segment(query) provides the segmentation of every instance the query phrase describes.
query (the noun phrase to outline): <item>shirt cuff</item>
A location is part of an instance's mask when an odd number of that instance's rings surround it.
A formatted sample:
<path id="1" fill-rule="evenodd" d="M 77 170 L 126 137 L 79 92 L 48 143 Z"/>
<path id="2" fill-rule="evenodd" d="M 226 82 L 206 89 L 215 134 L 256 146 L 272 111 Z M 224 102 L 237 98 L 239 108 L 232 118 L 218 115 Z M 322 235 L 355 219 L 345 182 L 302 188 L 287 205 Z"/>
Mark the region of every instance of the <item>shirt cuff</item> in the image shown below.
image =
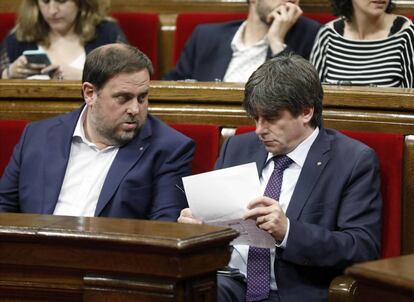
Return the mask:
<path id="1" fill-rule="evenodd" d="M 287 219 L 287 228 L 286 233 L 282 242 L 278 241 L 275 242 L 275 246 L 279 248 L 286 248 L 286 245 L 289 233 L 290 227 L 290 221 L 288 217 Z"/>

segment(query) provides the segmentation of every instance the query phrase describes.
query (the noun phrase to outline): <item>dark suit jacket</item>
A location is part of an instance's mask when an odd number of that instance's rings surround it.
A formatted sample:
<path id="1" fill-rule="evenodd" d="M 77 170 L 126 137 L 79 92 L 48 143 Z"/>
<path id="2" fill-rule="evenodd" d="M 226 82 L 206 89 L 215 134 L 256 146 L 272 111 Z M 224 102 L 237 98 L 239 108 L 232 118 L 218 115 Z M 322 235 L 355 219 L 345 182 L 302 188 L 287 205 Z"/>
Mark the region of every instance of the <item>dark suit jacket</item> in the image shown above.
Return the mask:
<path id="1" fill-rule="evenodd" d="M 191 165 L 194 149 L 194 144 L 191 140 L 148 114 L 148 118 L 139 133 L 131 142 L 120 148 L 108 172 L 98 200 L 95 216 L 104 216 L 130 218 L 167 220 L 176 221 L 182 208 L 188 207 L 184 194 L 175 185 L 181 183 L 181 177 L 191 175 Z M 81 108 L 73 112 L 46 120 L 29 124 L 24 131 L 0 182 L 0 212 L 14 212 L 52 214 L 55 208 L 61 188 L 69 158 L 73 132 L 80 114 Z"/>
<path id="2" fill-rule="evenodd" d="M 196 27 L 186 44 L 178 62 L 175 68 L 164 77 L 165 80 L 176 80 L 193 79 L 199 81 L 208 81 L 223 80 L 226 71 L 232 57 L 231 41 L 243 21 L 239 20 L 230 22 L 200 25 Z M 286 37 L 285 42 L 287 46 L 282 53 L 288 53 L 292 51 L 308 59 L 317 33 L 321 25 L 315 21 L 304 17 L 300 17 L 296 24 L 291 28 Z M 268 59 L 272 56 L 269 47 L 268 54 Z"/>
<path id="3" fill-rule="evenodd" d="M 380 245 L 381 207 L 379 165 L 374 151 L 368 147 L 333 130 L 322 128 L 308 154 L 285 215 L 290 219 L 290 228 L 286 249 L 276 248 L 275 272 L 279 295 L 282 301 L 327 301 L 329 283 L 337 275 L 341 274 L 344 268 L 352 263 L 379 258 Z M 224 168 L 255 161 L 260 175 L 264 167 L 268 153 L 253 132 L 230 138 L 223 146 L 215 168 Z"/>

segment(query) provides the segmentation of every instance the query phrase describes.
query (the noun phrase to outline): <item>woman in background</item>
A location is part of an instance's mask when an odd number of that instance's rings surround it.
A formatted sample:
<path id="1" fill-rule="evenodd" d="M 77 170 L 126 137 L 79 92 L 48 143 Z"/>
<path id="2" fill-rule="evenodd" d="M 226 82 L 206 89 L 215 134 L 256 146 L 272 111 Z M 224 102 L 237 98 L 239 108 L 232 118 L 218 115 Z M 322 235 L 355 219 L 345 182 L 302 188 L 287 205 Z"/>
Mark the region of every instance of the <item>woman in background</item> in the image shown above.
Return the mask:
<path id="1" fill-rule="evenodd" d="M 22 0 L 15 28 L 4 40 L 0 52 L 0 69 L 2 78 L 27 78 L 37 74 L 50 75 L 55 78 L 77 80 L 81 79 L 84 61 L 87 53 L 99 46 L 106 44 L 118 42 L 126 42 L 125 35 L 117 24 L 105 14 L 110 4 L 108 0 Z M 26 57 L 22 55 L 22 51 L 40 49 L 46 52 L 51 62 L 50 67 L 43 64 L 29 64 Z"/>
<path id="2" fill-rule="evenodd" d="M 316 68 L 322 81 L 331 84 L 360 85 L 367 85 L 385 87 L 414 87 L 414 26 L 411 20 L 403 16 L 392 14 L 393 4 L 391 0 L 331 0 L 334 14 L 341 17 L 321 27 L 315 42 L 310 59 Z"/>

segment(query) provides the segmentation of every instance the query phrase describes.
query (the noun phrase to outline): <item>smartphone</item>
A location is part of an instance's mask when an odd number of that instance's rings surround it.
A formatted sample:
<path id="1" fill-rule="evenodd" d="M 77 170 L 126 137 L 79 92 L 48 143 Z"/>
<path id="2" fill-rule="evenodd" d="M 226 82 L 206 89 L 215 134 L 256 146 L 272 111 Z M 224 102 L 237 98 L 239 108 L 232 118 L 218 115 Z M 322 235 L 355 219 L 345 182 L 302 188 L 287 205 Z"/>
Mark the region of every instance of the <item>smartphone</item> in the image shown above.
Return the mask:
<path id="1" fill-rule="evenodd" d="M 44 51 L 38 50 L 27 50 L 23 52 L 23 54 L 26 58 L 29 64 L 42 64 L 49 65 L 52 63 L 51 62 L 48 56 Z"/>

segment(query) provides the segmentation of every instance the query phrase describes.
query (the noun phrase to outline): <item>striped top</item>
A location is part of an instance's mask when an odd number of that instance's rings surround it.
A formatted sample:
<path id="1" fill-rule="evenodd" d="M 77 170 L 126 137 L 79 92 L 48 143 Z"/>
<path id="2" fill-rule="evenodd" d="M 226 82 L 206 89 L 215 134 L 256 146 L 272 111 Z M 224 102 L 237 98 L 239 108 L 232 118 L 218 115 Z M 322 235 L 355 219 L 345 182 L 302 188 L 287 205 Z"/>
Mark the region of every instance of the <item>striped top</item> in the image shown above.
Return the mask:
<path id="1" fill-rule="evenodd" d="M 377 40 L 354 40 L 346 39 L 333 28 L 326 25 L 321 28 L 317 36 L 311 53 L 310 60 L 317 70 L 322 82 L 333 84 L 362 85 L 369 85 L 383 87 L 404 87 L 413 88 L 414 84 L 414 25 L 410 19 L 404 18 L 410 22 L 410 26 L 391 35 L 386 38 Z"/>

